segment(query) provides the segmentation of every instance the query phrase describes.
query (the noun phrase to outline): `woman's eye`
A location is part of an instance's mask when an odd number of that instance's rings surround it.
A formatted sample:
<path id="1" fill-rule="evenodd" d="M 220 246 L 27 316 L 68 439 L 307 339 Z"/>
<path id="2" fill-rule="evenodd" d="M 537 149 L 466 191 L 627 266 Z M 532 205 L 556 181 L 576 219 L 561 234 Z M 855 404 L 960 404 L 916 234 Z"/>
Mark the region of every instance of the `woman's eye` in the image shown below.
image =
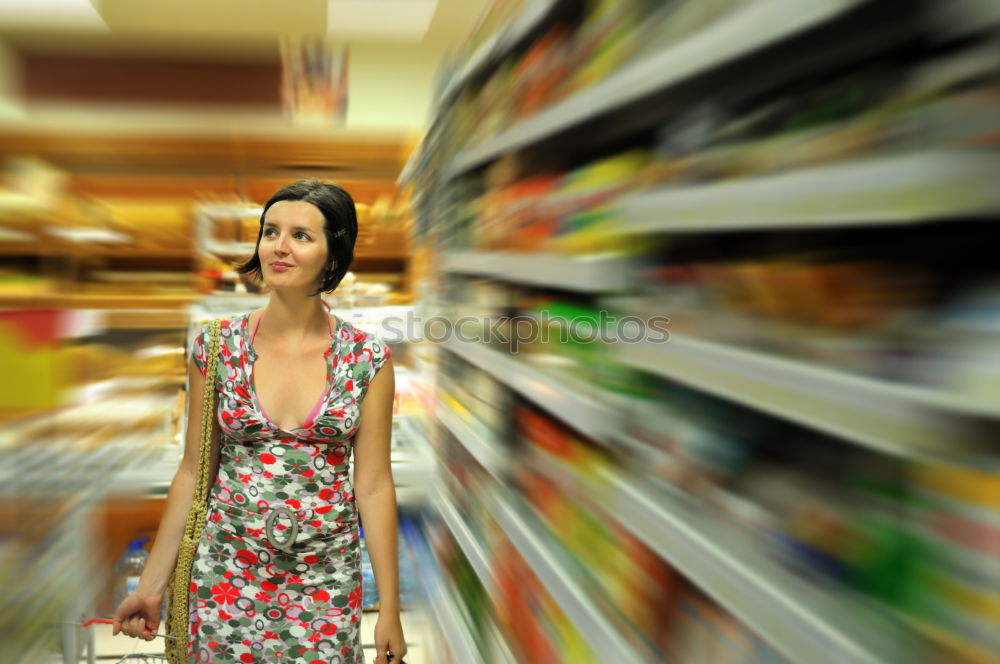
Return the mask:
<path id="1" fill-rule="evenodd" d="M 310 240 L 310 236 L 307 233 L 299 231 L 293 236 L 304 241 Z M 276 234 L 276 230 L 272 228 L 264 229 L 263 237 L 271 237 Z"/>

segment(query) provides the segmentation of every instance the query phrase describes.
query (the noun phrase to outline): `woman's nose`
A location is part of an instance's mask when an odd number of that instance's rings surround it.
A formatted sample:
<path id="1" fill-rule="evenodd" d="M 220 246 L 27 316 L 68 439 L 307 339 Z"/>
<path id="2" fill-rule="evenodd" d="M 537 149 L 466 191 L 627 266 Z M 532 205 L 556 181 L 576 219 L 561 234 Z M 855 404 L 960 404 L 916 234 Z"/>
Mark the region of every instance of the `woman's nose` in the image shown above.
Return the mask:
<path id="1" fill-rule="evenodd" d="M 287 240 L 285 235 L 282 234 L 277 238 L 275 246 L 275 250 L 282 253 L 286 253 L 287 249 Z"/>

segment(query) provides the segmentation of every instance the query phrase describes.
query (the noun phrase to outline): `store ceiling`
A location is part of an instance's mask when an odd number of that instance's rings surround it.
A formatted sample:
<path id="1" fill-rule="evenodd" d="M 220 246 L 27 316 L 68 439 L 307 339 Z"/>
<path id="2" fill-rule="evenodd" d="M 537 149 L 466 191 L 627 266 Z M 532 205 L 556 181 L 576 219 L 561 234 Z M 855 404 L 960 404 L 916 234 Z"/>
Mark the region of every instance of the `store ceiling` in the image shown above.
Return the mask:
<path id="1" fill-rule="evenodd" d="M 331 39 L 351 42 L 412 44 L 446 48 L 462 39 L 489 0 L 292 0 L 284 3 L 271 0 L 173 0 L 167 2 L 144 0 L 0 0 L 0 38 L 19 51 L 38 53 L 84 51 L 92 53 L 139 52 L 161 55 L 205 57 L 211 55 L 227 59 L 277 58 L 277 40 L 282 34 L 328 35 Z"/>

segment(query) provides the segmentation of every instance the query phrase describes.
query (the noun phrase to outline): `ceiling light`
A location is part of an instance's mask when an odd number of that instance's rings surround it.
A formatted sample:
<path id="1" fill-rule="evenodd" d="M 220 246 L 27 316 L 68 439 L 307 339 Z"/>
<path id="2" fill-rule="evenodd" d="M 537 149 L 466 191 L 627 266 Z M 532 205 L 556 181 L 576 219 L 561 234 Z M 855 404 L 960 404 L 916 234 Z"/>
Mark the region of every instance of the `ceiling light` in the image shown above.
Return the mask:
<path id="1" fill-rule="evenodd" d="M 367 38 L 381 38 L 400 41 L 420 41 L 427 31 L 438 4 L 437 0 L 329 0 L 327 11 L 327 34 L 334 37 Z"/>
<path id="2" fill-rule="evenodd" d="M 69 28 L 108 31 L 108 27 L 95 6 L 101 0 L 0 0 L 0 22 L 6 28 Z"/>

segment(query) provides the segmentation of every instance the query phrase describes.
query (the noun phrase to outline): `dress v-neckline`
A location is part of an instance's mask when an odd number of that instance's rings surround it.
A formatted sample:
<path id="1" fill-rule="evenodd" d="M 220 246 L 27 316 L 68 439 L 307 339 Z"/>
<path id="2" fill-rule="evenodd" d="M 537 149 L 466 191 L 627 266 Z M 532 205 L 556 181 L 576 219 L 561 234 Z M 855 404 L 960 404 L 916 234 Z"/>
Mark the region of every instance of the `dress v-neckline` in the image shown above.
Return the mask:
<path id="1" fill-rule="evenodd" d="M 330 358 L 337 340 L 341 324 L 339 317 L 335 316 L 336 324 L 332 327 L 330 335 L 330 342 L 324 354 L 326 365 L 326 377 L 324 389 L 303 426 L 293 429 L 286 429 L 280 426 L 267 415 L 261 402 L 257 391 L 254 376 L 254 369 L 258 355 L 253 347 L 252 336 L 249 332 L 249 321 L 253 311 L 246 313 L 243 317 L 241 329 L 249 364 L 248 378 L 252 402 L 262 420 L 281 432 L 290 433 L 307 430 L 315 422 L 326 403 L 331 387 L 333 370 L 332 363 Z M 327 306 L 327 312 L 332 313 Z"/>

